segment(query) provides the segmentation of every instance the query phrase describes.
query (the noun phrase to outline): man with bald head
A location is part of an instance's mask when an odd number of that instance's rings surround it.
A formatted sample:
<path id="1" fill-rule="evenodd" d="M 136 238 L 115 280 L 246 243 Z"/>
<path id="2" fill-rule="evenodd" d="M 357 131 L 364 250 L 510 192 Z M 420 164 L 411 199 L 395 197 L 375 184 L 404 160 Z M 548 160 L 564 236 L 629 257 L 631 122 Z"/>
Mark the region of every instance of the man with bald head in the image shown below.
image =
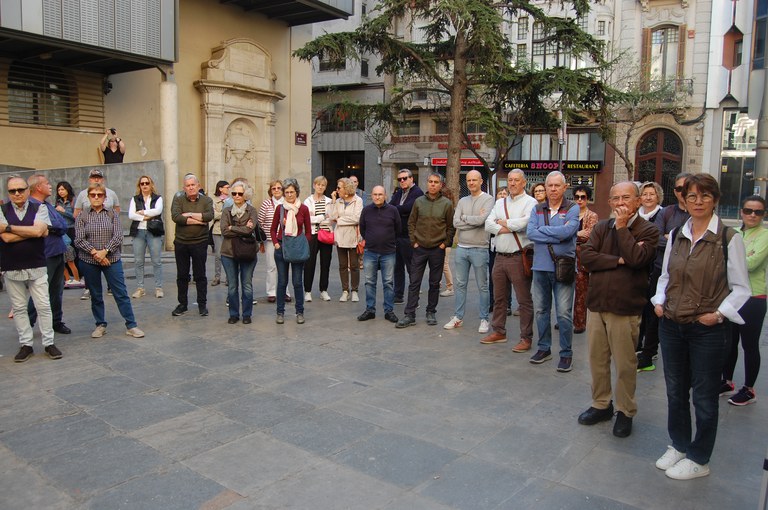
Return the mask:
<path id="1" fill-rule="evenodd" d="M 612 419 L 613 414 L 611 376 L 611 357 L 616 371 L 615 399 L 617 411 L 613 434 L 619 438 L 631 435 L 632 419 L 637 411 L 635 396 L 637 365 L 635 350 L 638 339 L 641 314 L 646 303 L 650 269 L 655 257 L 660 234 L 658 228 L 638 215 L 640 196 L 636 184 L 632 182 L 620 182 L 610 189 L 609 201 L 613 214 L 613 219 L 600 221 L 593 229 L 588 242 L 582 246 L 581 262 L 590 272 L 590 283 L 587 298 L 587 330 L 590 368 L 592 377 L 592 404 L 577 420 L 585 426 Z"/>
<path id="2" fill-rule="evenodd" d="M 489 234 L 485 230 L 485 221 L 493 208 L 494 202 L 493 197 L 482 190 L 483 179 L 479 171 L 473 170 L 465 174 L 469 195 L 460 199 L 454 212 L 453 223 L 457 233 L 458 245 L 454 252 L 455 313 L 451 320 L 443 326 L 446 330 L 462 327 L 465 312 L 466 294 L 470 268 L 474 269 L 475 280 L 478 288 L 479 324 L 478 333 L 487 333 L 489 329 L 489 309 L 490 301 L 488 285 L 488 252 Z"/>
<path id="3" fill-rule="evenodd" d="M 377 274 L 380 270 L 383 288 L 385 320 L 395 323 L 399 320 L 393 311 L 394 303 L 394 273 L 397 245 L 397 237 L 401 229 L 401 218 L 397 208 L 386 202 L 386 193 L 384 187 L 379 185 L 374 187 L 371 193 L 372 203 L 362 209 L 359 222 L 360 233 L 365 244 L 365 249 L 363 257 L 363 264 L 366 294 L 366 310 L 358 317 L 358 321 L 366 321 L 375 318 L 376 293 L 377 289 Z"/>

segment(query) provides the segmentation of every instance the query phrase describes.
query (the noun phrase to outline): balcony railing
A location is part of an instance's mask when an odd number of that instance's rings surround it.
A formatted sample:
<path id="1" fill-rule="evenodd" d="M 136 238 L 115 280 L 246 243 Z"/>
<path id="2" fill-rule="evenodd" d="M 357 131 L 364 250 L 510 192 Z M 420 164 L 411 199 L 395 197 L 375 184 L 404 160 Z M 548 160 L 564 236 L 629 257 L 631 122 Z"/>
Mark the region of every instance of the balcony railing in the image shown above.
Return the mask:
<path id="1" fill-rule="evenodd" d="M 674 80 L 655 80 L 639 82 L 629 82 L 627 85 L 629 90 L 642 90 L 646 92 L 657 92 L 661 101 L 673 102 L 684 98 L 682 96 L 693 96 L 693 79 L 676 79 Z"/>

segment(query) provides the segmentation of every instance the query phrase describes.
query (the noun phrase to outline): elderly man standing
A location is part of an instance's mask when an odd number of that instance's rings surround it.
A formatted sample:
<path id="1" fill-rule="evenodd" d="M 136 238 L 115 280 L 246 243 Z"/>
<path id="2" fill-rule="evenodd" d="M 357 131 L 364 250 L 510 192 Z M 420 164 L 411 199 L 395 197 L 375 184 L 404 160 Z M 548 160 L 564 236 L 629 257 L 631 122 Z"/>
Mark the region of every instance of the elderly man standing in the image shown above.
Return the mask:
<path id="1" fill-rule="evenodd" d="M 536 323 L 539 336 L 537 352 L 531 357 L 530 363 L 539 364 L 551 359 L 551 348 L 552 338 L 550 321 L 553 293 L 555 298 L 555 305 L 560 342 L 560 360 L 557 368 L 558 372 L 570 372 L 572 368 L 572 341 L 573 329 L 572 314 L 574 294 L 574 283 L 572 274 L 570 281 L 559 281 L 556 277 L 556 257 L 568 257 L 572 260 L 575 271 L 576 237 L 579 227 L 579 206 L 564 197 L 567 186 L 565 175 L 557 170 L 549 173 L 545 181 L 547 199 L 537 205 L 531 215 L 526 232 L 529 239 L 534 242 L 533 283 L 533 295 Z"/>
<path id="2" fill-rule="evenodd" d="M 396 324 L 398 318 L 393 311 L 394 301 L 394 268 L 395 264 L 397 235 L 401 229 L 401 219 L 396 207 L 386 202 L 385 190 L 383 186 L 375 186 L 372 191 L 372 204 L 364 207 L 360 217 L 359 227 L 361 235 L 365 243 L 363 261 L 366 295 L 366 310 L 356 318 L 360 321 L 366 321 L 375 318 L 376 293 L 377 289 L 377 273 L 381 271 L 383 290 L 385 319 Z"/>
<path id="3" fill-rule="evenodd" d="M 200 183 L 196 176 L 187 173 L 183 182 L 184 190 L 175 194 L 171 207 L 171 216 L 176 226 L 174 245 L 177 274 L 178 305 L 172 312 L 172 316 L 180 316 L 188 311 L 188 294 L 190 263 L 192 268 L 193 278 L 196 284 L 198 308 L 201 316 L 208 316 L 207 301 L 207 288 L 206 267 L 208 239 L 208 224 L 214 217 L 213 203 L 211 198 L 200 194 Z"/>
<path id="4" fill-rule="evenodd" d="M 508 196 L 497 201 L 485 223 L 486 231 L 495 235 L 496 257 L 492 274 L 494 293 L 494 302 L 492 324 L 493 332 L 481 340 L 484 345 L 507 342 L 506 323 L 510 282 L 514 289 L 520 312 L 520 340 L 511 350 L 518 353 L 526 352 L 531 348 L 533 336 L 533 302 L 531 294 L 531 276 L 526 275 L 523 264 L 523 250 L 529 248 L 531 244 L 525 233 L 533 209 L 537 203 L 536 199 L 525 192 L 526 178 L 523 170 L 515 169 L 508 174 Z"/>
<path id="5" fill-rule="evenodd" d="M 465 174 L 469 195 L 460 199 L 454 212 L 453 223 L 458 235 L 458 247 L 454 250 L 455 304 L 455 313 L 449 322 L 444 325 L 444 329 L 454 329 L 462 326 L 465 311 L 467 287 L 470 269 L 474 269 L 475 278 L 479 293 L 478 298 L 480 324 L 478 329 L 478 333 L 487 333 L 489 329 L 489 307 L 490 301 L 488 283 L 489 234 L 485 230 L 485 222 L 494 205 L 493 197 L 482 191 L 483 176 L 476 169 Z"/>
<path id="6" fill-rule="evenodd" d="M 52 195 L 52 187 L 47 177 L 41 174 L 34 174 L 27 179 L 30 195 L 29 202 L 42 205 L 47 209 L 52 228 L 49 231 L 49 235 L 45 237 L 44 242 L 48 280 L 49 298 L 52 314 L 54 331 L 61 334 L 70 334 L 71 330 L 64 324 L 62 305 L 64 285 L 64 254 L 67 248 L 63 238 L 67 230 L 66 222 L 53 205 L 45 201 Z M 28 305 L 28 313 L 32 327 L 37 319 L 37 314 L 33 300 L 30 298 Z"/>
<path id="7" fill-rule="evenodd" d="M 26 180 L 17 176 L 11 176 L 6 183 L 10 201 L 0 206 L 0 269 L 5 272 L 5 279 L 14 314 L 14 321 L 21 346 L 14 359 L 18 363 L 27 361 L 33 354 L 33 332 L 30 325 L 27 309 L 28 290 L 36 306 L 44 350 L 51 359 L 61 359 L 62 353 L 54 344 L 54 334 L 51 309 L 48 293 L 48 283 L 44 239 L 48 234 L 50 223 L 47 208 L 29 201 L 29 190 Z"/>
<path id="8" fill-rule="evenodd" d="M 443 182 L 442 177 L 439 173 L 431 173 L 428 179 L 428 189 L 426 194 L 415 201 L 408 223 L 409 235 L 413 248 L 408 298 L 403 317 L 396 324 L 397 329 L 415 325 L 415 312 L 418 306 L 420 289 L 425 269 L 429 265 L 429 277 L 428 300 L 426 311 L 426 321 L 429 326 L 437 325 L 436 310 L 438 302 L 446 248 L 452 245 L 455 231 L 453 224 L 454 207 L 450 200 L 441 194 Z"/>
<path id="9" fill-rule="evenodd" d="M 640 204 L 639 190 L 633 182 L 621 182 L 611 188 L 609 199 L 614 219 L 600 221 L 594 228 L 587 243 L 582 246 L 581 262 L 590 271 L 590 283 L 587 298 L 588 317 L 587 328 L 590 367 L 592 378 L 592 405 L 578 417 L 578 423 L 590 425 L 609 420 L 613 415 L 611 376 L 611 357 L 616 371 L 615 399 L 617 411 L 613 434 L 622 438 L 631 435 L 633 417 L 637 410 L 635 395 L 637 370 L 635 348 L 638 338 L 641 315 L 647 299 L 649 269 L 655 257 L 660 234 L 658 228 L 637 214 Z"/>
<path id="10" fill-rule="evenodd" d="M 403 303 L 405 290 L 405 275 L 407 270 L 410 280 L 413 250 L 408 231 L 408 223 L 411 212 L 416 199 L 425 193 L 414 182 L 414 178 L 411 170 L 404 168 L 399 171 L 397 179 L 399 186 L 393 193 L 390 203 L 397 208 L 401 218 L 401 230 L 398 234 L 394 280 L 395 304 Z"/>

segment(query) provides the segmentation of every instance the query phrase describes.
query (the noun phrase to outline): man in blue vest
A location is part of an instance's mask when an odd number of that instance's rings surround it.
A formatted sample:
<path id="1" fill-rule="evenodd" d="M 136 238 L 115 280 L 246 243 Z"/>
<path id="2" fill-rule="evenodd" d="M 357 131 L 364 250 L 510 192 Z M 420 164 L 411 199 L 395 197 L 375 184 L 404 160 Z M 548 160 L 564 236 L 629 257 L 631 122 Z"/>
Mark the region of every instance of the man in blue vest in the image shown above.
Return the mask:
<path id="1" fill-rule="evenodd" d="M 45 352 L 53 359 L 61 359 L 62 353 L 54 344 L 54 334 L 51 310 L 48 293 L 48 282 L 44 240 L 51 225 L 47 208 L 29 201 L 29 190 L 26 180 L 17 176 L 10 176 L 6 182 L 10 202 L 0 205 L 0 270 L 5 271 L 6 283 L 14 314 L 14 320 L 21 346 L 13 361 L 18 362 L 25 362 L 33 355 L 33 332 L 31 328 L 27 311 L 27 299 L 31 295 L 38 313 L 38 320 Z"/>

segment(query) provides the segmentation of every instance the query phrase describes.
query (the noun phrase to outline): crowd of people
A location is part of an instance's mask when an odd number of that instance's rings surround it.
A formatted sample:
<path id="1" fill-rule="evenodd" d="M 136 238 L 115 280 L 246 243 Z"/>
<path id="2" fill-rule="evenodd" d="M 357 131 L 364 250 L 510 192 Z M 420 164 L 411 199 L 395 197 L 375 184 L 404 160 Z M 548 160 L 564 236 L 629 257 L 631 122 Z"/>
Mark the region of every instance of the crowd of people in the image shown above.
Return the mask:
<path id="1" fill-rule="evenodd" d="M 716 180 L 707 174 L 679 174 L 675 180 L 675 204 L 662 208 L 663 191 L 657 183 L 616 182 L 606 196 L 612 217 L 603 219 L 588 208 L 592 188 L 577 185 L 569 201 L 565 176 L 556 170 L 529 190 L 524 171 L 513 169 L 495 199 L 483 190 L 482 174 L 473 170 L 465 175 L 468 194 L 455 203 L 439 173 L 431 173 L 422 192 L 409 169 L 398 171 L 398 186 L 389 201 L 384 186 L 374 186 L 367 206 L 353 178 L 340 178 L 328 197 L 326 177 L 314 178 L 313 192 L 303 199 L 298 181 L 290 179 L 270 181 L 264 202 L 252 205 L 254 190 L 245 178 L 217 182 L 212 198 L 205 195 L 196 176 L 188 173 L 170 203 L 176 271 L 177 303 L 171 315 L 179 317 L 189 312 L 189 282 L 194 281 L 199 315 L 208 317 L 206 262 L 210 246 L 215 258 L 212 286 L 227 286 L 228 324 L 252 323 L 254 306 L 253 275 L 262 254 L 267 300 L 275 305 L 275 323 L 285 323 L 286 303 L 294 302 L 295 322 L 305 324 L 305 304 L 311 301 L 317 262 L 319 266 L 319 299 L 330 302 L 329 279 L 334 245 L 339 264 L 340 302 L 360 302 L 360 275 L 362 270 L 366 304 L 358 321 L 375 320 L 378 281 L 381 277 L 384 319 L 400 329 L 415 326 L 424 272 L 429 269 L 425 322 L 435 327 L 439 297 L 454 299 L 453 315 L 443 328 L 451 331 L 466 326 L 468 280 L 472 271 L 477 289 L 477 328 L 482 345 L 503 344 L 515 336 L 514 353 L 534 352 L 528 361 L 539 366 L 552 359 L 553 319 L 559 342 L 556 371 L 567 373 L 573 369 L 573 334 L 586 333 L 592 387 L 591 406 L 577 417 L 580 424 L 592 425 L 615 418 L 613 435 L 629 437 L 637 410 L 636 374 L 655 370 L 660 346 L 667 389 L 670 447 L 655 464 L 671 478 L 688 479 L 707 475 L 717 430 L 719 396 L 729 396 L 728 402 L 739 407 L 757 401 L 754 388 L 760 365 L 759 340 L 766 309 L 766 272 L 768 268 L 768 229 L 762 226 L 767 204 L 760 196 L 747 197 L 742 205 L 742 228 L 726 228 L 715 212 L 721 195 Z M 105 185 L 103 171 L 92 169 L 87 188 L 76 197 L 67 181 L 53 187 L 43 174 L 7 179 L 9 201 L 0 206 L 0 266 L 5 275 L 20 345 L 15 362 L 26 362 L 33 354 L 32 327 L 38 322 L 45 353 L 54 360 L 64 356 L 54 342 L 54 333 L 69 334 L 62 312 L 62 289 L 83 279 L 95 324 L 93 339 L 107 335 L 102 275 L 131 337 L 142 338 L 130 300 L 146 298 L 144 267 L 147 249 L 153 266 L 154 298 L 163 298 L 164 202 L 150 176 L 140 176 L 128 207 L 135 262 L 136 289 L 129 295 L 121 258 L 123 239 L 118 196 Z M 738 393 L 733 380 L 740 342 L 744 350 L 745 381 Z M 520 334 L 512 334 L 506 326 L 515 292 Z M 448 266 L 451 277 L 441 293 L 441 280 Z M 395 313 L 396 304 L 405 304 L 401 317 Z M 452 272 L 447 251 L 454 246 Z M 695 434 L 690 411 L 691 399 L 695 412 Z"/>

